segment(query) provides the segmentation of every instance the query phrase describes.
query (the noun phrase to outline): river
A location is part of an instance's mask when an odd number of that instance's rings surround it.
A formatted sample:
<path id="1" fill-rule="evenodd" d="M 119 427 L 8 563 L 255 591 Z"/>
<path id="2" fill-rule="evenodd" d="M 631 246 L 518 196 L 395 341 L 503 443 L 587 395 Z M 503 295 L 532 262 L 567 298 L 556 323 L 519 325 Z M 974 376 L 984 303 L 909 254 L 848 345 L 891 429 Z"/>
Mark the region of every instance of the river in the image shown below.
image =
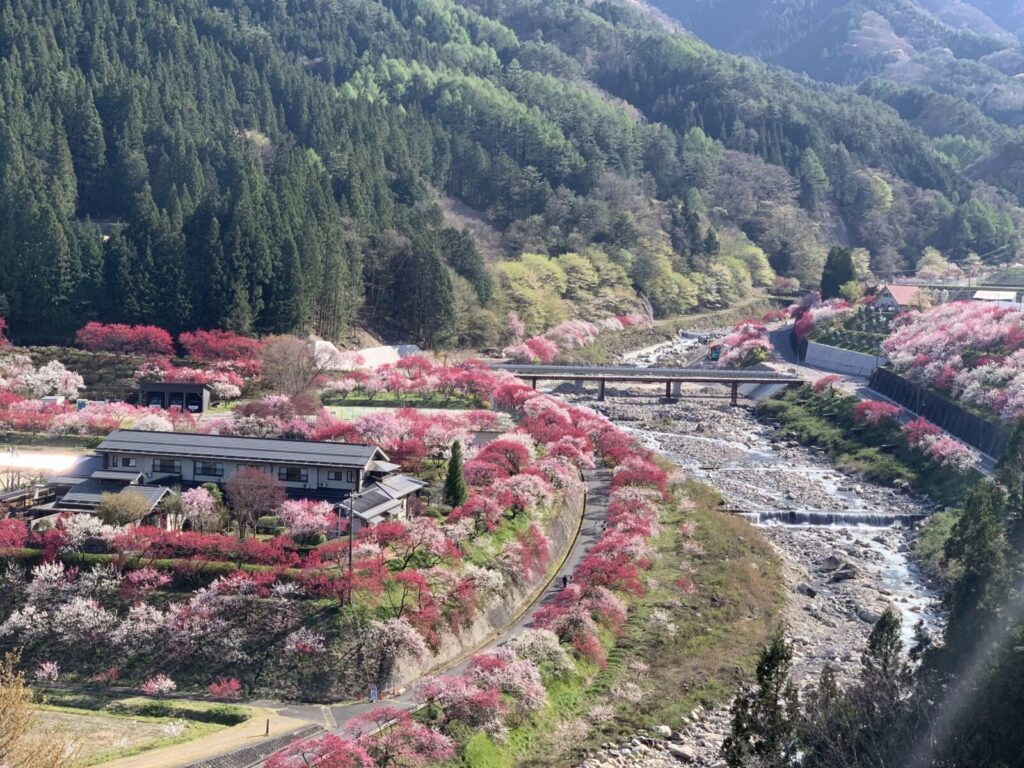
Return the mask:
<path id="1" fill-rule="evenodd" d="M 614 398 L 591 404 L 652 449 L 720 491 L 726 508 L 749 519 L 771 541 L 782 560 L 788 598 L 785 613 L 786 630 L 794 648 L 793 679 L 801 689 L 816 681 L 826 663 L 832 664 L 845 682 L 856 676 L 865 642 L 874 622 L 888 604 L 902 614 L 904 640 L 909 649 L 917 626 L 937 637 L 945 620 L 937 591 L 909 556 L 918 523 L 937 509 L 925 499 L 901 489 L 881 487 L 837 471 L 821 452 L 773 439 L 773 431 L 755 418 L 748 408 L 730 408 L 726 402 L 684 398 L 673 404 L 653 396 Z M 727 709 L 705 712 L 681 727 L 688 747 L 694 749 L 694 765 L 721 766 L 718 747 L 728 728 Z M 644 760 L 621 765 L 662 765 Z"/>

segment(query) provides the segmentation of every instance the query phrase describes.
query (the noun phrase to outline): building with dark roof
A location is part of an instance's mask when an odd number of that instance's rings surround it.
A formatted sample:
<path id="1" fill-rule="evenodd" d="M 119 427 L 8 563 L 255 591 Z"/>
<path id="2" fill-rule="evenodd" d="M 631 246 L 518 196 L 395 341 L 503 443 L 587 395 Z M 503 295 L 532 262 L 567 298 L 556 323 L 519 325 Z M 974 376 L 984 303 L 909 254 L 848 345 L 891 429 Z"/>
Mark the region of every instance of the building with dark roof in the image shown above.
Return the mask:
<path id="1" fill-rule="evenodd" d="M 409 515 L 409 501 L 429 484 L 410 475 L 398 474 L 380 479 L 361 492 L 352 495 L 337 507 L 343 516 L 351 515 L 353 519 L 353 532 L 358 532 L 362 527 L 396 519 L 407 519 Z"/>
<path id="2" fill-rule="evenodd" d="M 202 413 L 207 411 L 210 405 L 211 391 L 207 385 L 194 383 L 178 383 L 147 380 L 139 381 L 139 404 L 145 407 L 157 407 L 163 409 L 177 408 L 192 413 Z"/>
<path id="3" fill-rule="evenodd" d="M 226 436 L 189 433 L 118 430 L 111 433 L 95 450 L 103 459 L 103 470 L 141 473 L 146 484 L 174 484 L 192 486 L 210 482 L 222 484 L 241 468 L 257 468 L 278 478 L 292 496 L 338 500 L 363 490 L 366 485 L 391 473 L 397 468 L 379 448 L 369 445 Z"/>

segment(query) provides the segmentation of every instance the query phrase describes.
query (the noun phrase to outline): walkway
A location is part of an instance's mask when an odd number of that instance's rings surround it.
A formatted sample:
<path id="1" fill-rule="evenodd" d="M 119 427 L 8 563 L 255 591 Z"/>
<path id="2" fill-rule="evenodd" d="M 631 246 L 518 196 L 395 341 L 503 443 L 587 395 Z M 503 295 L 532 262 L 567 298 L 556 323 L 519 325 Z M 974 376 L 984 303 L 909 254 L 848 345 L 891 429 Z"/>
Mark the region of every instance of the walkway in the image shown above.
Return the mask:
<path id="1" fill-rule="evenodd" d="M 515 623 L 485 645 L 468 654 L 437 675 L 457 675 L 464 671 L 471 655 L 501 646 L 530 626 L 537 612 L 553 600 L 560 590 L 563 576 L 570 577 L 588 552 L 600 539 L 604 523 L 607 518 L 611 471 L 603 468 L 585 472 L 587 500 L 581 527 L 563 563 L 546 586 Z M 327 731 L 343 734 L 347 721 L 382 704 L 401 709 L 414 709 L 420 702 L 411 688 L 396 697 L 383 699 L 375 705 L 367 702 L 333 705 L 287 703 L 265 700 L 245 703 L 275 710 L 278 715 L 293 721 L 316 724 Z M 247 768 L 258 763 L 242 764 L 237 761 L 234 751 L 214 757 L 207 757 L 201 764 L 202 768 Z M 189 766 L 201 767 L 198 763 Z"/>

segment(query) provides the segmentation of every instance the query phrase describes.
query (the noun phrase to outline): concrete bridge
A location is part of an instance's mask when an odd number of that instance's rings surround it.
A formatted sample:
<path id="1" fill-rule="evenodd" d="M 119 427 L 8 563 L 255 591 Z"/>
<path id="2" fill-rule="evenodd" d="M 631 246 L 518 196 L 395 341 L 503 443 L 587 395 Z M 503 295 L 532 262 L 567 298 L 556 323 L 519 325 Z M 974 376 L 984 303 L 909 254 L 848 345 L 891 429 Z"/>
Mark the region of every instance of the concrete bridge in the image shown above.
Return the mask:
<path id="1" fill-rule="evenodd" d="M 781 385 L 785 386 L 801 384 L 802 380 L 794 373 L 784 373 L 767 370 L 737 370 L 690 368 L 643 368 L 627 366 L 595 366 L 516 364 L 494 364 L 491 369 L 508 371 L 528 381 L 536 388 L 539 381 L 570 381 L 582 386 L 585 382 L 594 381 L 598 386 L 598 400 L 604 400 L 606 384 L 610 382 L 630 384 L 665 384 L 665 398 L 674 399 L 682 396 L 681 384 L 685 383 L 727 386 L 730 390 L 732 405 L 738 405 L 739 386 Z"/>

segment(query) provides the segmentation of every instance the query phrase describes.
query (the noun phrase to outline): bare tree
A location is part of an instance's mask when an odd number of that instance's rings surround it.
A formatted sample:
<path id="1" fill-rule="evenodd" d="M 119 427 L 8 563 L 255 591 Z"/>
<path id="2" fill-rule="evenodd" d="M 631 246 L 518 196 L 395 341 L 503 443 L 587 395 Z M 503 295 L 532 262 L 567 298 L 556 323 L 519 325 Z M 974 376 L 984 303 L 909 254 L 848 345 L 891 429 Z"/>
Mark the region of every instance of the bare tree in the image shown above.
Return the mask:
<path id="1" fill-rule="evenodd" d="M 269 338 L 261 350 L 262 370 L 262 377 L 277 393 L 295 397 L 312 390 L 320 377 L 326 372 L 323 362 L 318 359 L 310 344 L 294 336 L 282 335 Z"/>
<path id="2" fill-rule="evenodd" d="M 225 483 L 225 493 L 232 515 L 238 524 L 239 538 L 244 538 L 248 529 L 253 528 L 260 517 L 273 514 L 286 497 L 283 485 L 271 475 L 259 469 L 246 467 L 235 472 Z"/>
<path id="3" fill-rule="evenodd" d="M 17 657 L 11 653 L 0 659 L 0 764 L 6 768 L 58 768 L 75 763 L 77 749 L 74 743 L 56 732 L 41 734 L 33 733 L 33 723 L 32 690 L 25 685 L 24 675 L 16 670 Z"/>
<path id="4" fill-rule="evenodd" d="M 148 515 L 152 509 L 148 500 L 142 496 L 131 492 L 123 492 L 121 493 L 102 493 L 100 501 L 96 509 L 96 513 L 104 522 L 114 525 L 124 525 L 138 522 Z"/>

